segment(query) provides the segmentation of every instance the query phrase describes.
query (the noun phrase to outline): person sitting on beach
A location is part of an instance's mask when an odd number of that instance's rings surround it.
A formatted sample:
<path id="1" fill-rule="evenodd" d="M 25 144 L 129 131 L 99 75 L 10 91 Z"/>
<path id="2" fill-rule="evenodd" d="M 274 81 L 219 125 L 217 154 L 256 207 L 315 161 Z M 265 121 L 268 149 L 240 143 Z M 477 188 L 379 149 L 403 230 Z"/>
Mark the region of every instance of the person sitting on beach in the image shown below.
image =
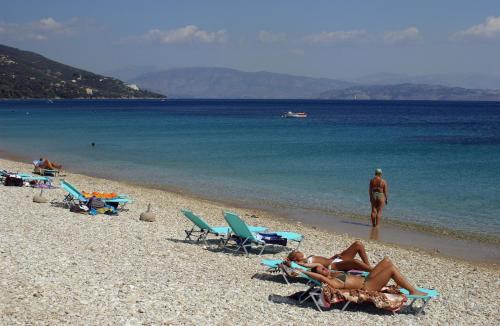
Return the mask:
<path id="1" fill-rule="evenodd" d="M 62 165 L 54 162 L 49 161 L 48 159 L 40 158 L 38 162 L 35 165 L 36 167 L 44 169 L 53 170 L 60 170 L 62 167 Z"/>
<path id="2" fill-rule="evenodd" d="M 425 295 L 425 293 L 419 291 L 403 276 L 399 270 L 387 256 L 375 266 L 366 278 L 361 276 L 348 274 L 341 272 L 333 272 L 321 265 L 315 267 L 310 271 L 296 271 L 304 274 L 320 282 L 324 283 L 329 287 L 336 289 L 360 289 L 368 291 L 379 291 L 388 284 L 391 279 L 400 287 L 408 290 L 411 295 Z"/>
<path id="3" fill-rule="evenodd" d="M 302 252 L 298 251 L 294 251 L 289 254 L 285 262 L 285 263 L 294 262 L 302 266 L 310 268 L 321 266 L 332 270 L 347 271 L 353 269 L 365 271 L 371 271 L 372 269 L 364 245 L 359 241 L 355 241 L 346 249 L 340 253 L 329 258 L 321 256 L 307 256 Z M 356 255 L 360 256 L 361 260 L 355 259 Z"/>
<path id="4" fill-rule="evenodd" d="M 378 227 L 380 220 L 382 216 L 382 211 L 384 207 L 388 202 L 388 190 L 387 184 L 383 178 L 382 180 L 382 170 L 378 168 L 375 171 L 375 177 L 370 180 L 369 189 L 369 195 L 371 206 L 371 222 L 373 227 Z"/>

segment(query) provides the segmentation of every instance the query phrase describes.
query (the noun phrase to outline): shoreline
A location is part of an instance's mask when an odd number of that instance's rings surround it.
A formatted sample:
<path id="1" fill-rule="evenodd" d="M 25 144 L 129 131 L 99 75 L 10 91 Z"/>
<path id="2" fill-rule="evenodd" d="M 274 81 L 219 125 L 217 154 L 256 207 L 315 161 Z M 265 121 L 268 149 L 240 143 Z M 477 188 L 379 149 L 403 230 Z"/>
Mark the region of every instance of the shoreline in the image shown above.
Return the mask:
<path id="1" fill-rule="evenodd" d="M 163 95 L 166 97 L 144 97 L 122 98 L 0 98 L 0 101 L 14 101 L 21 100 L 45 101 L 50 100 L 54 101 L 65 100 L 111 100 L 154 100 L 185 101 L 282 101 L 286 100 L 293 101 L 295 100 L 300 101 L 311 101 L 334 102 L 354 102 L 352 101 L 361 102 L 447 102 L 451 103 L 468 102 L 489 103 L 496 102 L 500 102 L 500 99 L 355 99 L 345 99 L 341 98 L 335 99 L 313 98 L 273 98 L 269 99 L 255 98 L 180 98 L 173 98 Z"/>
<path id="2" fill-rule="evenodd" d="M 29 187 L 0 187 L 0 228 L 2 232 L 0 239 L 0 324 L 156 324 L 192 325 L 261 324 L 317 325 L 331 323 L 332 319 L 341 324 L 381 325 L 497 324 L 500 293 L 496 289 L 500 273 L 499 266 L 474 263 L 371 240 L 363 241 L 371 263 L 375 264 L 385 257 L 390 257 L 413 285 L 439 290 L 441 296 L 428 304 L 423 315 L 416 316 L 405 313 L 392 314 L 378 310 L 369 305 L 352 305 L 341 314 L 337 308 L 322 313 L 317 311 L 312 303 L 299 304 L 289 298 L 291 294 L 307 289 L 305 284 L 295 281 L 287 286 L 281 276 L 267 272 L 260 264 L 260 259 L 283 259 L 289 251 L 268 250 L 260 257 L 254 254 L 247 257 L 184 241 L 185 232 L 193 226 L 180 212 L 180 208 L 187 208 L 203 217 L 213 226 L 226 225 L 221 213 L 224 209 L 234 211 L 250 224 L 265 226 L 274 231 L 294 231 L 306 236 L 300 248 L 304 253 L 328 256 L 341 251 L 354 241 L 355 237 L 305 225 L 258 210 L 243 209 L 222 203 L 194 198 L 181 194 L 62 171 L 66 179 L 82 190 L 126 193 L 134 199 L 118 216 L 76 214 L 59 205 L 66 193 L 61 188 L 43 191 L 50 203 L 34 204 L 31 198 L 41 190 Z M 0 167 L 10 170 L 31 171 L 31 165 L 0 158 Z M 157 220 L 151 223 L 139 221 L 139 216 L 150 203 Z"/>
<path id="3" fill-rule="evenodd" d="M 228 206 L 233 208 L 253 211 L 252 215 L 265 216 L 287 224 L 304 226 L 316 230 L 320 229 L 335 236 L 345 234 L 350 237 L 373 241 L 386 245 L 424 252 L 430 254 L 484 266 L 489 266 L 500 269 L 500 250 L 497 241 L 478 241 L 478 239 L 463 238 L 437 232 L 433 232 L 401 223 L 386 223 L 381 225 L 381 229 L 375 235 L 369 223 L 361 223 L 362 219 L 350 216 L 350 220 L 346 220 L 347 216 L 330 214 L 326 218 L 323 213 L 315 214 L 312 209 L 282 208 L 274 209 L 269 206 L 258 207 L 249 203 L 203 197 L 185 190 L 180 187 L 149 184 L 143 184 L 116 178 L 108 178 L 98 173 L 92 176 L 81 171 L 63 170 L 73 175 L 117 182 L 133 187 L 143 188 L 161 191 L 193 200 L 216 205 Z M 27 172 L 31 169 L 31 165 L 23 161 L 24 157 L 0 150 L 0 165 L 3 160 L 21 164 Z M 299 215 L 308 213 L 308 220 L 298 219 Z M 404 228 L 409 226 L 409 230 Z"/>

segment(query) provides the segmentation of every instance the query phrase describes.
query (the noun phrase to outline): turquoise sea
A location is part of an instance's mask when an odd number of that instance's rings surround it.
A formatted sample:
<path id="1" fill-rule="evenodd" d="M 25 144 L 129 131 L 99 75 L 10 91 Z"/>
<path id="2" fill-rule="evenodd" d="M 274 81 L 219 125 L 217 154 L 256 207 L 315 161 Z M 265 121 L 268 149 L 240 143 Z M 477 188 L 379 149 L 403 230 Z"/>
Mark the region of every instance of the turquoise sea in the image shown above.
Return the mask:
<path id="1" fill-rule="evenodd" d="M 382 168 L 389 185 L 390 197 L 384 216 L 395 221 L 458 231 L 464 233 L 500 238 L 500 102 L 364 101 L 246 100 L 56 100 L 52 102 L 31 100 L 27 101 L 0 101 L 0 150 L 26 158 L 28 162 L 43 156 L 62 163 L 67 169 L 92 175 L 112 177 L 150 185 L 170 187 L 207 198 L 232 201 L 260 208 L 315 210 L 315 214 L 369 217 L 368 183 L 376 167 Z M 285 119 L 280 116 L 285 111 L 304 111 L 310 114 L 308 119 Z M 305 213 L 301 218 L 306 222 L 308 218 Z"/>

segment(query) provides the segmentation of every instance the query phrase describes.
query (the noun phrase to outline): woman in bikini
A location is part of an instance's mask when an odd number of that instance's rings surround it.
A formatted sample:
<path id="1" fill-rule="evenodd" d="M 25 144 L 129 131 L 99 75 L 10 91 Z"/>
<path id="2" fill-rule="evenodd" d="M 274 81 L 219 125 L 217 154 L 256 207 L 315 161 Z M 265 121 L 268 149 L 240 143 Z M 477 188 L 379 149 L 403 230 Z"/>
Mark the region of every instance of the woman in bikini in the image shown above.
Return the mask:
<path id="1" fill-rule="evenodd" d="M 408 290 L 411 295 L 425 295 L 425 293 L 418 291 L 401 273 L 391 260 L 385 258 L 374 267 L 366 278 L 361 276 L 353 275 L 341 272 L 332 272 L 323 266 L 314 267 L 311 271 L 295 271 L 303 273 L 316 280 L 325 284 L 334 289 L 360 289 L 368 291 L 380 291 L 392 278 L 399 287 Z"/>
<path id="2" fill-rule="evenodd" d="M 298 251 L 294 251 L 289 254 L 285 262 L 290 267 L 290 262 L 294 262 L 302 266 L 310 268 L 321 266 L 332 270 L 347 271 L 353 269 L 365 271 L 371 271 L 372 269 L 363 244 L 359 241 L 355 241 L 346 249 L 340 253 L 329 258 L 321 256 L 307 256 L 302 252 Z M 353 258 L 357 255 L 360 255 L 361 260 Z"/>
<path id="3" fill-rule="evenodd" d="M 369 189 L 369 195 L 371 206 L 371 222 L 373 227 L 378 227 L 380 220 L 382 216 L 382 211 L 384 207 L 388 202 L 388 190 L 387 184 L 383 178 L 382 180 L 382 170 L 378 168 L 375 171 L 375 177 L 370 180 Z"/>

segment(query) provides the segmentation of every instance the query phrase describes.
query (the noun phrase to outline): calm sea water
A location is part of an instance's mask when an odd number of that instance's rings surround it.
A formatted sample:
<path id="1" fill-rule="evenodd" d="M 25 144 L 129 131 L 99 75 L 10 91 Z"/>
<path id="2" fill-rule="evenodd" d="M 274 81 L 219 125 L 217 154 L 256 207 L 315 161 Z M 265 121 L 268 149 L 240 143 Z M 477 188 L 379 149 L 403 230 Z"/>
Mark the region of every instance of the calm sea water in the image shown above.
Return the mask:
<path id="1" fill-rule="evenodd" d="M 178 187 L 195 194 L 211 198 L 239 201 L 260 206 L 297 207 L 341 214 L 350 213 L 368 216 L 369 211 L 368 184 L 375 168 L 381 167 L 389 184 L 390 198 L 384 215 L 399 221 L 495 236 L 500 236 L 500 102 L 312 101 L 272 101 L 178 100 L 159 101 L 127 100 L 89 101 L 67 101 L 0 101 L 0 149 L 32 159 L 47 156 L 73 170 L 125 179 L 143 183 Z M 284 119 L 279 116 L 285 111 L 307 111 L 310 117 L 306 119 Z"/>

